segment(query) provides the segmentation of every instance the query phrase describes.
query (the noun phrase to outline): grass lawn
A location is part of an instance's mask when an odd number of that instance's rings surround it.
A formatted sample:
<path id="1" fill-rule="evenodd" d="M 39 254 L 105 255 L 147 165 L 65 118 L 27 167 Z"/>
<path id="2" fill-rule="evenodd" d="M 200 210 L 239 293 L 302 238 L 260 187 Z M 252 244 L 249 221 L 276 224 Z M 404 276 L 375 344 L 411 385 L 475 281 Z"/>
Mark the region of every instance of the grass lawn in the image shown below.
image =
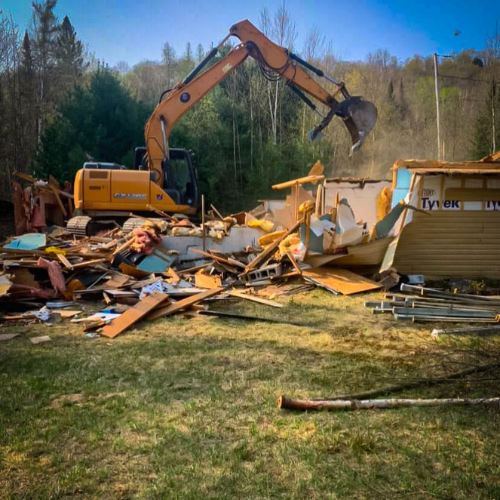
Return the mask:
<path id="1" fill-rule="evenodd" d="M 18 338 L 0 343 L 0 499 L 98 498 L 109 499 L 393 499 L 500 499 L 500 413 L 498 408 L 474 407 L 409 408 L 381 411 L 295 413 L 277 409 L 276 402 L 279 394 L 297 397 L 325 397 L 392 384 L 401 378 L 434 375 L 438 358 L 431 355 L 446 342 L 430 339 L 431 325 L 418 326 L 395 322 L 390 316 L 373 315 L 362 306 L 368 296 L 336 297 L 320 289 L 300 295 L 277 299 L 287 305 L 281 310 L 251 303 L 217 304 L 213 307 L 316 323 L 316 328 L 215 319 L 175 317 L 142 324 L 113 340 L 85 338 L 80 326 L 65 322 L 51 327 L 2 325 L 0 333 L 22 333 Z M 499 396 L 498 382 L 477 384 L 465 382 L 403 392 L 402 397 Z M 50 334 L 52 342 L 32 346 L 27 337 Z"/>

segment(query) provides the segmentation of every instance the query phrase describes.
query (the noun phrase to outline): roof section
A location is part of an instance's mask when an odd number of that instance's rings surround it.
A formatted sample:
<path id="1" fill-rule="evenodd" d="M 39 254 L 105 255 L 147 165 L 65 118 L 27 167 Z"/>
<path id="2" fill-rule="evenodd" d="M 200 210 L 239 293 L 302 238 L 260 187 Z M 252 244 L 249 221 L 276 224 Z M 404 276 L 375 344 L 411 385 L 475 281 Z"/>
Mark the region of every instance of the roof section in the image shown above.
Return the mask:
<path id="1" fill-rule="evenodd" d="M 393 170 L 397 169 L 401 167 L 405 167 L 412 172 L 420 174 L 426 173 L 471 174 L 500 173 L 500 152 L 493 155 L 489 156 L 477 161 L 454 162 L 450 162 L 435 160 L 418 160 L 414 159 L 404 160 L 397 160 L 393 166 Z"/>

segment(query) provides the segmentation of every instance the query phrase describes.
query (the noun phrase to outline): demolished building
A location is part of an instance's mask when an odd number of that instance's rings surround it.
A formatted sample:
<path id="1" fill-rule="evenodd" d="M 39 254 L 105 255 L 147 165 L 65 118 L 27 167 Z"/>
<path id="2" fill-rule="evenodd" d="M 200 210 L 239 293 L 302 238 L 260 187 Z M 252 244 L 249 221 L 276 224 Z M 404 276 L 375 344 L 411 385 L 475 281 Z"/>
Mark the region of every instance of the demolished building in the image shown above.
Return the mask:
<path id="1" fill-rule="evenodd" d="M 452 162 L 409 160 L 399 160 L 393 165 L 392 202 L 393 207 L 402 200 L 426 212 L 409 211 L 403 215 L 395 232 L 396 236 L 385 256 L 382 270 L 394 266 L 402 274 L 424 274 L 428 279 L 439 278 L 500 278 L 500 153 L 474 162 Z"/>

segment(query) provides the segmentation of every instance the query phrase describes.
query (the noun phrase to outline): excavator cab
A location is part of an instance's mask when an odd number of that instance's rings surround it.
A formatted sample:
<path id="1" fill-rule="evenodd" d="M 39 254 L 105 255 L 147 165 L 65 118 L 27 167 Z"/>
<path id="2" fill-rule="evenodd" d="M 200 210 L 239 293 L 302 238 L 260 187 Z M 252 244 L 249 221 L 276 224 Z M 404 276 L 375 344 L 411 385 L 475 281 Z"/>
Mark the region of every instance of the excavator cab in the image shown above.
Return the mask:
<path id="1" fill-rule="evenodd" d="M 170 158 L 165 158 L 162 163 L 162 167 L 164 180 L 162 188 L 172 199 L 178 205 L 188 205 L 196 208 L 198 195 L 196 173 L 192 159 L 193 153 L 184 149 L 172 148 L 169 150 Z M 147 170 L 148 168 L 145 162 L 146 153 L 147 151 L 145 147 L 139 147 L 135 149 L 134 164 L 134 170 Z"/>

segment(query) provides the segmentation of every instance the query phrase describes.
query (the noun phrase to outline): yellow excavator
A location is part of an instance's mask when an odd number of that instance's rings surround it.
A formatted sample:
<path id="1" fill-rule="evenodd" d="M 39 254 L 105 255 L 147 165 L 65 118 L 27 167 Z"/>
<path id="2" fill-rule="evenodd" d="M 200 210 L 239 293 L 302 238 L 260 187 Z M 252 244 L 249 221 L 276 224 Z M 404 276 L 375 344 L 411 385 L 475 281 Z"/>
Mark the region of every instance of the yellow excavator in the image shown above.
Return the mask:
<path id="1" fill-rule="evenodd" d="M 343 83 L 338 82 L 295 54 L 275 44 L 246 19 L 232 26 L 227 36 L 179 83 L 172 89 L 165 91 L 145 127 L 145 147 L 136 148 L 133 171 L 117 164 L 88 162 L 77 172 L 75 180 L 75 207 L 77 215 L 68 221 L 68 229 L 75 234 L 84 236 L 94 233 L 105 224 L 114 221 L 125 222 L 124 229 L 131 229 L 137 219 L 126 220 L 130 213 L 147 214 L 175 213 L 193 215 L 197 212 L 198 197 L 196 175 L 190 152 L 182 149 L 170 148 L 169 137 L 176 122 L 211 90 L 250 56 L 257 61 L 264 76 L 270 79 L 283 78 L 287 84 L 322 120 L 309 136 L 313 141 L 336 115 L 342 119 L 352 139 L 351 154 L 359 149 L 376 122 L 377 110 L 373 104 L 359 97 L 351 96 Z M 237 37 L 241 42 L 232 48 L 228 54 L 203 71 L 231 36 Z M 335 86 L 334 92 L 330 93 L 316 80 L 311 77 L 305 69 Z M 330 109 L 324 117 L 308 95 Z"/>

